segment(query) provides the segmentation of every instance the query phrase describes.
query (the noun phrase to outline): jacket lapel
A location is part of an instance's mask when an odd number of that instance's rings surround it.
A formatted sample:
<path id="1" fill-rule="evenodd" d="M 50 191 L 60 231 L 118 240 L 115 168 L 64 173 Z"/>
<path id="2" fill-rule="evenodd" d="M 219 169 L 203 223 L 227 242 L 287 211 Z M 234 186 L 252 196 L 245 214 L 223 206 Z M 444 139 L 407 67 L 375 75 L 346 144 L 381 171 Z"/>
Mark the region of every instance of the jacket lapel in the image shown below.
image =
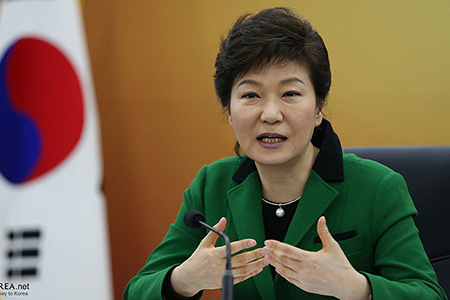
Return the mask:
<path id="1" fill-rule="evenodd" d="M 314 229 L 317 225 L 317 222 L 320 217 L 337 196 L 338 192 L 324 181 L 320 177 L 313 169 L 306 185 L 301 199 L 298 205 L 286 235 L 284 242 L 295 246 L 299 244 L 309 230 L 314 226 Z"/>
<path id="2" fill-rule="evenodd" d="M 246 177 L 244 182 L 229 190 L 228 195 L 229 206 L 231 211 L 232 218 L 239 240 L 247 238 L 252 238 L 256 240 L 259 248 L 264 247 L 265 235 L 261 199 L 261 185 L 258 173 L 254 172 Z M 275 299 L 275 289 L 271 273 L 270 268 L 266 267 L 261 273 L 251 278 L 254 280 L 262 299 Z"/>

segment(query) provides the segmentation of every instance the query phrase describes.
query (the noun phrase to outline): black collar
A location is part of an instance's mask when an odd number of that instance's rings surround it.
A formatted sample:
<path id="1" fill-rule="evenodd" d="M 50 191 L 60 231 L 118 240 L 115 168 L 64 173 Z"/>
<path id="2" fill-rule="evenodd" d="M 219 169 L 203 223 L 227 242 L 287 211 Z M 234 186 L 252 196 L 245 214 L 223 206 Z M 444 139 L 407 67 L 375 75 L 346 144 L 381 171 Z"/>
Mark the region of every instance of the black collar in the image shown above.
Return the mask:
<path id="1" fill-rule="evenodd" d="M 343 161 L 341 144 L 329 121 L 323 118 L 322 124 L 315 128 L 313 136 L 311 141 L 314 146 L 320 149 L 319 153 L 313 166 L 313 170 L 326 182 L 338 182 L 344 180 Z M 246 156 L 244 161 L 233 176 L 233 179 L 239 183 L 242 183 L 252 172 L 256 171 L 256 167 L 254 161 Z"/>

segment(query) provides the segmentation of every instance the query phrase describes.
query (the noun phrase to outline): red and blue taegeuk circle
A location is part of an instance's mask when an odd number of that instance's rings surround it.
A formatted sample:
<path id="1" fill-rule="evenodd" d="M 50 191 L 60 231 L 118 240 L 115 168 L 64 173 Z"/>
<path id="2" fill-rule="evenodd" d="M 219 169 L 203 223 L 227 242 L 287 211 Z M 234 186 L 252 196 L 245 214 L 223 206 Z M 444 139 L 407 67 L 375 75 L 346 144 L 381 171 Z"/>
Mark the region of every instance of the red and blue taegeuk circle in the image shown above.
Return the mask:
<path id="1" fill-rule="evenodd" d="M 84 116 L 83 105 L 83 96 L 79 79 L 72 65 L 62 52 L 53 45 L 43 40 L 31 37 L 26 37 L 18 40 L 11 44 L 6 50 L 0 61 L 0 172 L 10 183 L 19 184 L 32 180 L 46 174 L 60 164 L 72 151 L 79 141 L 83 127 Z"/>

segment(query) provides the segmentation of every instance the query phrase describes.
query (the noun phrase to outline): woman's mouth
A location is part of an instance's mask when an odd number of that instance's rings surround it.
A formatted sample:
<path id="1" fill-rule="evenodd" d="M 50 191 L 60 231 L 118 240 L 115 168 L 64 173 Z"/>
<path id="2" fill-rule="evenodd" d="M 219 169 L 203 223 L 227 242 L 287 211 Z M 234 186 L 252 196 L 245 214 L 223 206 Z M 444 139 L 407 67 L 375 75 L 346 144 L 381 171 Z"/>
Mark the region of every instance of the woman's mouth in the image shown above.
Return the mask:
<path id="1" fill-rule="evenodd" d="M 264 134 L 260 134 L 257 138 L 258 142 L 262 147 L 267 148 L 276 148 L 280 147 L 286 142 L 287 138 L 287 137 L 284 136 L 276 133 L 262 133 Z"/>
<path id="2" fill-rule="evenodd" d="M 265 143 L 277 143 L 283 141 L 283 139 L 278 137 L 262 137 L 260 140 Z"/>

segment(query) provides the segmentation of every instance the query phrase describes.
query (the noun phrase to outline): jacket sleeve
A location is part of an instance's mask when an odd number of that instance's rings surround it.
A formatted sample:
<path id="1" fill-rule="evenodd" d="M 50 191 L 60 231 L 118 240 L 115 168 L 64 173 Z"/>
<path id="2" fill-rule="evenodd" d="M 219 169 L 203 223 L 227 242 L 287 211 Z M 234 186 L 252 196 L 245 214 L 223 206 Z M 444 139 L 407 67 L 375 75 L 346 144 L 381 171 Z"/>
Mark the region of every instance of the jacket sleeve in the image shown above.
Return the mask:
<path id="1" fill-rule="evenodd" d="M 189 257 L 197 247 L 201 240 L 206 234 L 205 229 L 190 229 L 184 223 L 183 218 L 185 213 L 191 209 L 196 209 L 203 212 L 203 189 L 206 171 L 206 167 L 202 167 L 197 176 L 191 184 L 190 188 L 185 191 L 184 196 L 184 201 L 181 207 L 175 222 L 171 224 L 168 231 L 160 245 L 155 248 L 150 255 L 146 264 L 128 284 L 123 295 L 123 300 L 138 300 L 163 299 L 162 290 L 164 280 L 169 271 L 174 267 L 179 265 Z"/>
<path id="2" fill-rule="evenodd" d="M 390 173 L 380 182 L 374 199 L 372 226 L 375 248 L 374 260 L 375 274 L 363 273 L 368 279 L 372 288 L 373 299 L 394 299 L 398 300 L 417 299 L 431 300 L 436 299 L 447 299 L 444 291 L 439 285 L 434 271 L 431 265 L 421 242 L 418 231 L 414 223 L 413 218 L 417 213 L 403 177 L 396 173 Z"/>

